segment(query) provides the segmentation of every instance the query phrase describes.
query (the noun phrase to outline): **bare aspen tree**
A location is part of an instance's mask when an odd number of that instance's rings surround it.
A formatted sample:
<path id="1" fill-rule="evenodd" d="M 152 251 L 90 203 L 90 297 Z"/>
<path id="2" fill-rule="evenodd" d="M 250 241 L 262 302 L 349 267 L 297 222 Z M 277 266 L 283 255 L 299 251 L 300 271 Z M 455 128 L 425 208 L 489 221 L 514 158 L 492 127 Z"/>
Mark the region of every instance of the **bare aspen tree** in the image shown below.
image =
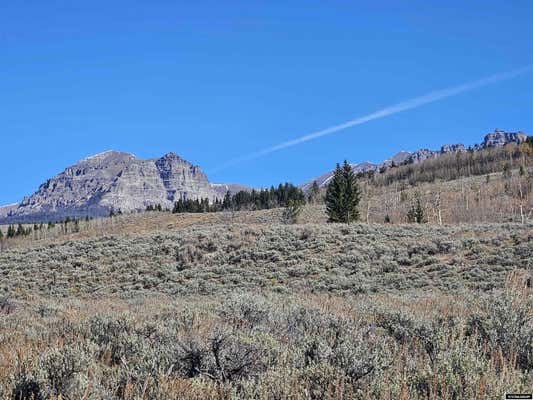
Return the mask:
<path id="1" fill-rule="evenodd" d="M 440 187 L 437 187 L 437 190 L 434 196 L 434 203 L 433 205 L 435 210 L 437 223 L 442 226 L 442 203 L 441 192 Z"/>
<path id="2" fill-rule="evenodd" d="M 522 185 L 520 181 L 519 182 L 519 186 L 520 204 L 520 209 L 521 223 L 523 224 L 525 223 L 524 206 L 523 201 L 524 197 L 523 194 Z"/>
<path id="3" fill-rule="evenodd" d="M 372 197 L 373 194 L 370 183 L 369 185 L 368 183 L 365 188 L 367 205 L 366 210 L 366 222 L 367 224 L 370 223 L 370 212 Z"/>

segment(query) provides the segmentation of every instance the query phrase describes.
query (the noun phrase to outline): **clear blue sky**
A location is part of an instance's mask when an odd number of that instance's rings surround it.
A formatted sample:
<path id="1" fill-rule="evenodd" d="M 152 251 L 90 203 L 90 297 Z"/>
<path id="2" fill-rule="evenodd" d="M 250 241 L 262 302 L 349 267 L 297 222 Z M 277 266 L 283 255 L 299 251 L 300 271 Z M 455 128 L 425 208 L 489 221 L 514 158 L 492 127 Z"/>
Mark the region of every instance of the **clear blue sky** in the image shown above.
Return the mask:
<path id="1" fill-rule="evenodd" d="M 66 1 L 1 1 L 0 5 L 0 204 L 15 202 L 35 191 L 40 183 L 82 158 L 109 149 L 130 152 L 142 158 L 153 158 L 172 150 L 208 171 L 235 158 L 378 110 L 396 102 L 533 63 L 533 1 L 513 1 L 309 1 Z M 421 147 L 437 148 L 444 143 L 475 143 L 495 128 L 533 133 L 533 72 L 518 77 L 349 129 L 228 168 L 210 176 L 213 182 L 233 182 L 259 186 L 289 181 L 300 184 L 332 168 L 337 161 L 380 161 L 400 150 L 415 150 Z"/>

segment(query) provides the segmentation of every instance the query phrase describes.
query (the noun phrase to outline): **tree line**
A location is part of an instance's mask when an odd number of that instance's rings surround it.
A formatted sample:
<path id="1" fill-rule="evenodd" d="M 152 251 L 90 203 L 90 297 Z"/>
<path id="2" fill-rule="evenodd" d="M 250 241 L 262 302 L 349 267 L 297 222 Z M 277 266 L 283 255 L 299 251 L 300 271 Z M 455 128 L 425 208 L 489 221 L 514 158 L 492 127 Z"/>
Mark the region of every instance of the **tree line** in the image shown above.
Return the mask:
<path id="1" fill-rule="evenodd" d="M 34 224 L 33 227 L 31 226 L 26 227 L 20 223 L 16 225 L 9 225 L 7 229 L 5 236 L 3 232 L 0 228 L 0 239 L 8 238 L 23 237 L 28 236 L 32 234 L 32 232 L 41 230 L 45 226 L 42 224 Z"/>
<path id="2" fill-rule="evenodd" d="M 306 202 L 306 197 L 303 191 L 299 188 L 289 183 L 279 184 L 277 188 L 273 186 L 268 189 L 245 191 L 240 191 L 232 194 L 228 191 L 222 200 L 217 198 L 213 203 L 206 198 L 202 199 L 179 199 L 174 205 L 172 213 L 183 213 L 187 212 L 196 213 L 225 211 L 258 210 L 282 207 L 286 207 L 291 204 L 302 204 Z M 161 205 L 154 206 L 158 211 L 162 210 Z"/>

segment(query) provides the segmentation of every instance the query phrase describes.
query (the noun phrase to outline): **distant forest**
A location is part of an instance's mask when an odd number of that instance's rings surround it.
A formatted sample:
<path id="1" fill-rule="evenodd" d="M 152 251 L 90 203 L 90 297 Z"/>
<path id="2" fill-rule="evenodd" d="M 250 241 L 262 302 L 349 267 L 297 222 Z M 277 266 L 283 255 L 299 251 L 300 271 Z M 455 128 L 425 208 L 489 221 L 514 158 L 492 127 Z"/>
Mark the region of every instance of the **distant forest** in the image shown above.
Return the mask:
<path id="1" fill-rule="evenodd" d="M 174 205 L 172 213 L 183 213 L 190 212 L 194 213 L 228 211 L 249 211 L 285 207 L 290 204 L 295 203 L 304 203 L 306 198 L 304 193 L 300 188 L 288 183 L 283 184 L 279 184 L 277 188 L 273 186 L 268 189 L 245 191 L 240 191 L 234 194 L 227 192 L 223 200 L 217 199 L 211 203 L 208 198 L 200 199 L 192 199 L 178 200 Z M 147 211 L 157 210 L 162 212 L 161 205 L 154 206 L 148 206 Z"/>

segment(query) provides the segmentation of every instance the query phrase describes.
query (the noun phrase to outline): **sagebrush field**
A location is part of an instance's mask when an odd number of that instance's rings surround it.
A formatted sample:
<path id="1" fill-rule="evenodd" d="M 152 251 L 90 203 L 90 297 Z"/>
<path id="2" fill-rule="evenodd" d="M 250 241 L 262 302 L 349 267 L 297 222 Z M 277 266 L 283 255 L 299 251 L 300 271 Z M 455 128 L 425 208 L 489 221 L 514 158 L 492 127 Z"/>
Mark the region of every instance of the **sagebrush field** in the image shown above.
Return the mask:
<path id="1" fill-rule="evenodd" d="M 1 327 L 0 332 L 0 397 L 10 399 L 348 399 L 473 399 L 500 398 L 506 392 L 526 392 L 533 387 L 533 292 L 530 285 L 533 262 L 533 226 L 512 224 L 441 226 L 419 225 L 316 224 L 284 225 L 273 223 L 203 223 L 200 215 L 197 223 L 140 233 L 120 233 L 38 242 L 5 250 L 0 256 Z"/>

